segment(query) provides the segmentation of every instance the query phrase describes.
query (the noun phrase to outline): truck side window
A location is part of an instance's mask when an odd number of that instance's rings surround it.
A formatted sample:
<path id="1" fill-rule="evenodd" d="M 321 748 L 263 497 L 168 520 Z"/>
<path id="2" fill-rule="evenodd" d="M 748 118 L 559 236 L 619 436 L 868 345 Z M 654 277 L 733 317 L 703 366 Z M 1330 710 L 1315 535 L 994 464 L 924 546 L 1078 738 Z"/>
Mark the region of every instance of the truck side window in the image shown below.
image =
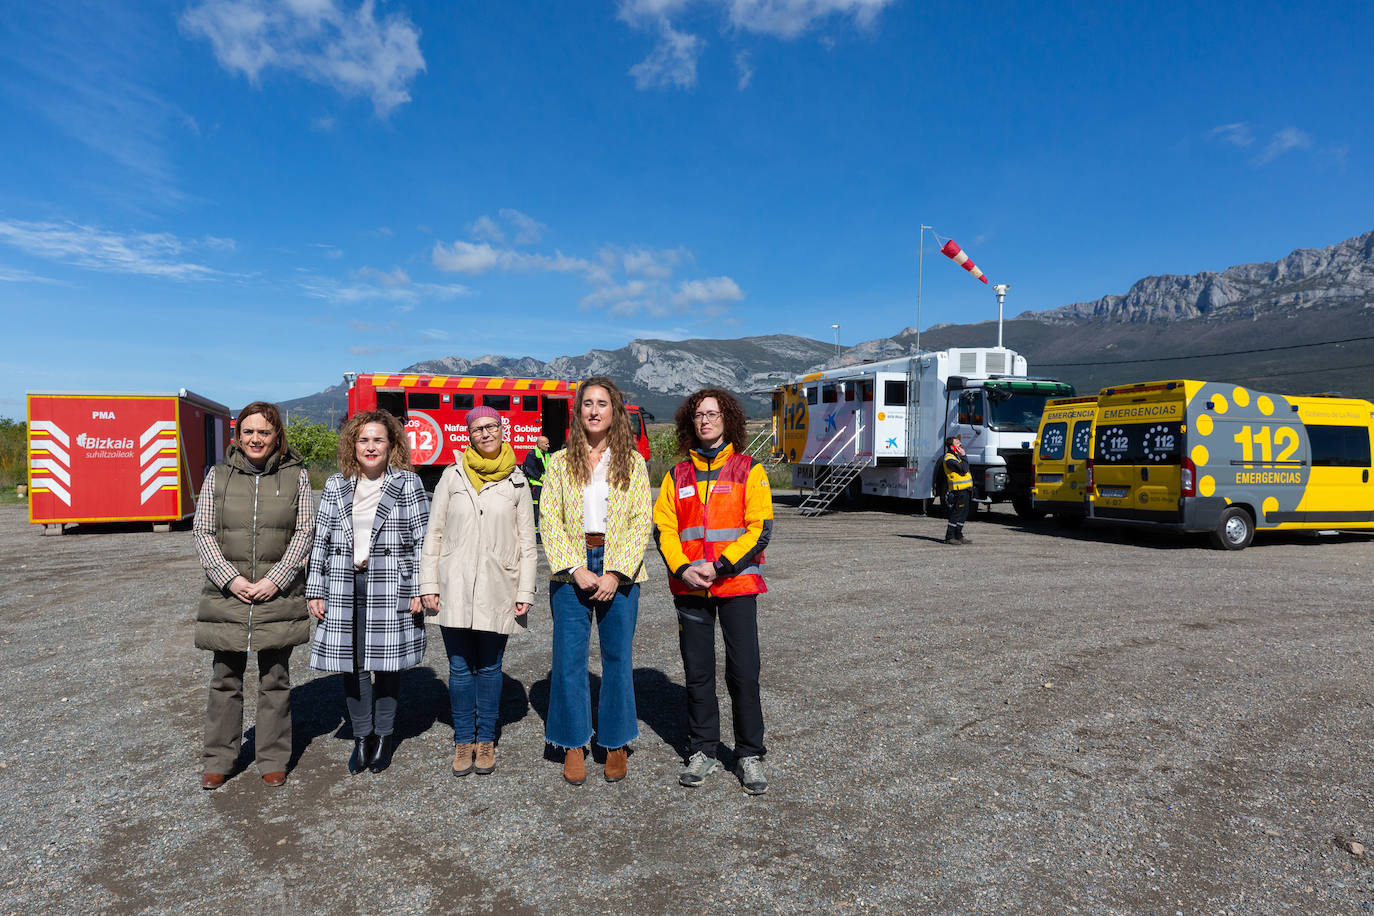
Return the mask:
<path id="1" fill-rule="evenodd" d="M 841 383 L 844 390 L 844 400 L 847 402 L 853 402 L 856 398 L 856 393 L 857 383 L 853 382 Z"/>
<path id="2" fill-rule="evenodd" d="M 538 395 L 525 395 L 520 399 L 523 410 L 531 412 L 539 412 L 539 399 Z"/>
<path id="3" fill-rule="evenodd" d="M 452 408 L 455 410 L 464 411 L 472 409 L 475 406 L 474 401 L 474 395 L 469 393 L 465 394 L 458 394 L 454 393 L 452 397 Z"/>
<path id="4" fill-rule="evenodd" d="M 1369 467 L 1371 454 L 1368 428 L 1361 426 L 1306 426 L 1311 452 L 1311 466 L 1316 467 Z"/>
<path id="5" fill-rule="evenodd" d="M 816 405 L 818 402 L 818 386 L 813 385 L 807 387 L 806 393 L 807 403 L 810 405 Z"/>
<path id="6" fill-rule="evenodd" d="M 969 392 L 960 396 L 959 405 L 958 423 L 962 425 L 975 425 L 980 426 L 984 424 L 984 420 L 981 396 L 975 392 Z"/>
<path id="7" fill-rule="evenodd" d="M 483 405 L 504 412 L 510 410 L 511 402 L 511 395 L 499 395 L 487 394 L 483 396 Z"/>
<path id="8" fill-rule="evenodd" d="M 822 403 L 837 403 L 836 385 L 830 384 L 822 386 Z"/>
<path id="9" fill-rule="evenodd" d="M 407 403 L 409 407 L 421 409 L 438 409 L 440 406 L 440 394 L 437 392 L 420 392 L 411 390 L 407 396 Z"/>
<path id="10" fill-rule="evenodd" d="M 889 380 L 884 382 L 884 392 L 883 403 L 887 406 L 905 406 L 907 399 L 907 382 Z"/>

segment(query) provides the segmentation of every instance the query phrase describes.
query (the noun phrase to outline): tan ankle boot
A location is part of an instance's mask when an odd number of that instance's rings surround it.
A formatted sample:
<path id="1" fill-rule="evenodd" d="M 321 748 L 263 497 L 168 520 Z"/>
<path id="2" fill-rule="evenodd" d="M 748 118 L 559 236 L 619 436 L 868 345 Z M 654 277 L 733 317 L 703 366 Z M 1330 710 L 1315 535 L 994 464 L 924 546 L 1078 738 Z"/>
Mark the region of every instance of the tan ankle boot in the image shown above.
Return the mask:
<path id="1" fill-rule="evenodd" d="M 475 772 L 480 775 L 486 775 L 493 772 L 496 764 L 494 746 L 494 742 L 478 742 L 475 747 Z"/>
<path id="2" fill-rule="evenodd" d="M 455 777 L 464 776 L 473 771 L 474 755 L 474 744 L 456 744 L 452 765 L 452 772 Z"/>
<path id="3" fill-rule="evenodd" d="M 563 776 L 566 781 L 574 785 L 582 785 L 585 781 L 586 775 L 584 753 L 583 748 L 567 749 L 565 755 Z"/>
<path id="4" fill-rule="evenodd" d="M 607 782 L 615 782 L 625 778 L 627 771 L 627 752 L 625 748 L 608 750 L 604 771 L 604 776 Z"/>

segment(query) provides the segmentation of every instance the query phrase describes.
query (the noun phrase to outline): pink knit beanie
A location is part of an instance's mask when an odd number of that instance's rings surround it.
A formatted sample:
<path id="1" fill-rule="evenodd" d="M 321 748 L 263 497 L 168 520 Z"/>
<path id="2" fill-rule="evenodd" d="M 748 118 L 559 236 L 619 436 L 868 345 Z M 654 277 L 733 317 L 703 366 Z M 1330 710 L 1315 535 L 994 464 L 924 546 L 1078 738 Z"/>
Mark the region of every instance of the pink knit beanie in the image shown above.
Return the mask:
<path id="1" fill-rule="evenodd" d="M 500 415 L 498 411 L 488 406 L 483 405 L 474 408 L 468 411 L 465 416 L 465 425 L 470 428 L 478 419 L 489 418 L 500 420 Z"/>

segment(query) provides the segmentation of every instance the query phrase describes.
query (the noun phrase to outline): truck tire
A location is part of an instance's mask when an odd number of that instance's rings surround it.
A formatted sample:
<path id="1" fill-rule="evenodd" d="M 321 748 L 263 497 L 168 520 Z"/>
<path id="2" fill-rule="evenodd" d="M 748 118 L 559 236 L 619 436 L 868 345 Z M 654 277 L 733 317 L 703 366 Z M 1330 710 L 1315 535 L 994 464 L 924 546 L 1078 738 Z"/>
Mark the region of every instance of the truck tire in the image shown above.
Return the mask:
<path id="1" fill-rule="evenodd" d="M 1012 496 L 1012 505 L 1016 515 L 1021 519 L 1027 521 L 1037 521 L 1044 518 L 1046 514 L 1045 510 L 1036 509 L 1033 505 L 1031 498 L 1028 494 Z"/>
<path id="2" fill-rule="evenodd" d="M 1251 544 L 1255 531 L 1255 522 L 1247 510 L 1238 506 L 1229 506 L 1221 514 L 1216 528 L 1210 536 L 1215 547 L 1225 550 L 1242 550 Z"/>

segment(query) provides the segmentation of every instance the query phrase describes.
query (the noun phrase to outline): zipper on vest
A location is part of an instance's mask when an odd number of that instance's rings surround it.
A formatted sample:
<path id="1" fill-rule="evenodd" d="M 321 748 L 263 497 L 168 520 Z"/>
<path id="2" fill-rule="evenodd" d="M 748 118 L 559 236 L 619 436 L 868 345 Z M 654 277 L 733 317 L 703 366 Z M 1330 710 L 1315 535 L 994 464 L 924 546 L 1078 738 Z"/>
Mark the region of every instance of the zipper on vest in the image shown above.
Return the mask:
<path id="1" fill-rule="evenodd" d="M 258 532 L 258 512 L 259 490 L 261 475 L 257 473 L 254 477 L 254 490 L 250 563 L 250 569 L 252 576 L 252 582 L 257 583 L 256 569 L 257 557 L 256 544 Z M 252 652 L 253 618 L 254 603 L 250 601 L 248 613 L 248 652 Z"/>

